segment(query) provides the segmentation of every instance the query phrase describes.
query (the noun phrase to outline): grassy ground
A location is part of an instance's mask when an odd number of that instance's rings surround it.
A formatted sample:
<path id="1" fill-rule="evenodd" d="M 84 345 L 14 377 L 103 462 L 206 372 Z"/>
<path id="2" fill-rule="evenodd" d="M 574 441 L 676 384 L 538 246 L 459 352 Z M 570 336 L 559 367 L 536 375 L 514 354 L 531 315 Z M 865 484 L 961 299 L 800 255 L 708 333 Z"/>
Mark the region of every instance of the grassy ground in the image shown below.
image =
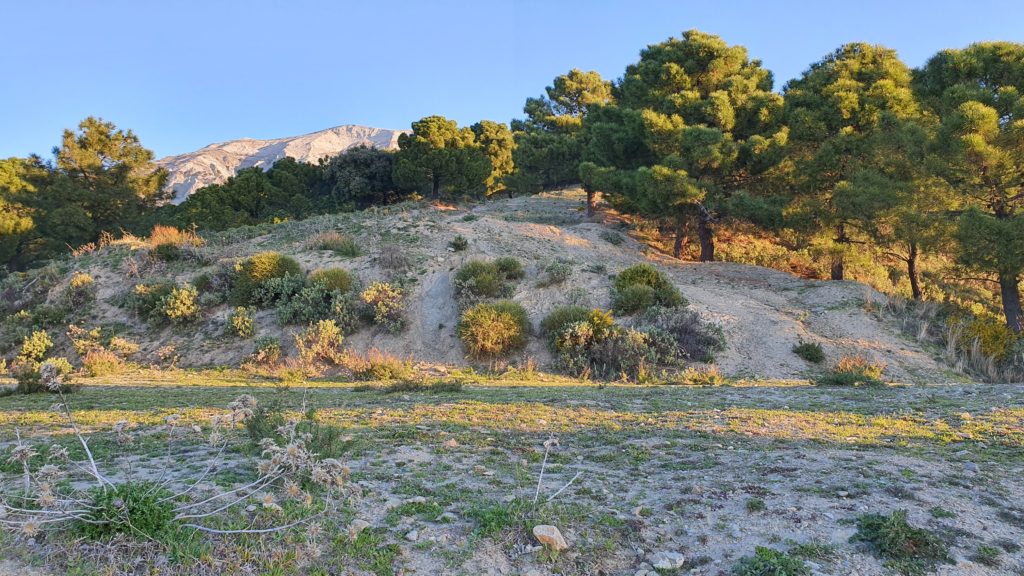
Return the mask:
<path id="1" fill-rule="evenodd" d="M 460 377 L 462 389 L 395 390 L 386 384 L 260 381 L 234 371 L 144 372 L 88 383 L 69 398 L 101 461 L 115 467 L 130 462 L 137 475 L 167 467 L 160 427 L 169 414 L 201 426 L 243 392 L 296 416 L 306 413 L 336 432 L 325 449 L 348 463 L 360 494 L 339 507 L 314 538 L 301 528 L 274 537 L 192 540 L 190 546 L 150 544 L 144 561 L 170 563 L 160 573 L 346 574 L 351 573 L 491 573 L 634 574 L 653 551 L 680 551 L 697 573 L 718 574 L 761 545 L 800 552 L 826 573 L 883 574 L 886 570 L 867 548 L 848 542 L 858 514 L 908 509 L 911 521 L 947 536 L 959 569 L 981 574 L 1020 573 L 1024 556 L 1010 544 L 1024 537 L 1024 388 L 1008 385 L 893 386 L 879 389 L 819 389 L 796 382 L 749 382 L 713 388 L 595 384 L 529 373 L 498 378 Z M 49 395 L 0 397 L 0 439 L 13 439 L 15 429 L 42 443 L 72 444 Z M 84 548 L 71 553 L 58 536 L 33 549 L 9 536 L 4 549 L 25 563 L 42 563 L 58 574 L 74 563 L 77 570 L 118 573 L 111 555 Z M 252 477 L 242 432 L 214 482 L 228 487 Z M 571 543 L 560 555 L 534 549 L 529 530 L 538 523 L 556 524 Z M 140 431 L 130 454 L 113 440 L 112 427 L 124 420 Z M 372 525 L 353 542 L 345 529 L 356 518 Z M 555 438 L 536 499 L 545 439 Z M 998 559 L 995 567 L 976 561 L 978 547 Z M 184 478 L 193 470 L 186 457 L 176 461 Z M 578 478 L 549 502 L 545 501 L 574 477 Z"/>

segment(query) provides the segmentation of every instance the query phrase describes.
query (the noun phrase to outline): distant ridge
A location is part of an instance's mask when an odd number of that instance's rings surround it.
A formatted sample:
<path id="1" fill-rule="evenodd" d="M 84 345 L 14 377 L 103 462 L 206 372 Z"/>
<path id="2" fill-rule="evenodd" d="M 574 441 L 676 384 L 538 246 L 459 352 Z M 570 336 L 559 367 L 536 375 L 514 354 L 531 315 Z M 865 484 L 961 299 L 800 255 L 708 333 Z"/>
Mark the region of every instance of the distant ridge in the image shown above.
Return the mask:
<path id="1" fill-rule="evenodd" d="M 405 131 L 381 129 L 356 125 L 343 125 L 304 135 L 266 140 L 261 140 L 246 138 L 208 145 L 200 150 L 157 160 L 156 164 L 167 169 L 170 174 L 167 185 L 173 192 L 172 203 L 179 204 L 195 191 L 207 185 L 224 182 L 241 169 L 257 166 L 267 170 L 278 160 L 284 157 L 315 163 L 321 158 L 335 155 L 353 146 L 364 145 L 385 149 L 396 149 L 398 136 Z"/>

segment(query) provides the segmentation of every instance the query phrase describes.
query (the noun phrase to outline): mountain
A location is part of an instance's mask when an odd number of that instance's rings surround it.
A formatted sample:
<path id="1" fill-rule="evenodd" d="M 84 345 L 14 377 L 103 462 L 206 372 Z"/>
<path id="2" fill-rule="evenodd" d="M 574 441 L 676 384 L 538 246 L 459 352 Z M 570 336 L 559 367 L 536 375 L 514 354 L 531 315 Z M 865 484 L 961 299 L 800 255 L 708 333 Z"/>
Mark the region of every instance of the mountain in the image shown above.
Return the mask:
<path id="1" fill-rule="evenodd" d="M 396 149 L 398 136 L 405 131 L 383 129 L 354 125 L 344 125 L 304 135 L 266 140 L 260 140 L 247 138 L 209 145 L 194 152 L 159 159 L 156 164 L 167 169 L 170 174 L 167 185 L 174 192 L 172 203 L 177 204 L 182 202 L 193 192 L 207 185 L 224 182 L 241 169 L 257 166 L 267 170 L 279 159 L 288 156 L 297 160 L 315 163 L 321 158 L 335 155 L 353 146 L 364 145 L 385 149 Z"/>

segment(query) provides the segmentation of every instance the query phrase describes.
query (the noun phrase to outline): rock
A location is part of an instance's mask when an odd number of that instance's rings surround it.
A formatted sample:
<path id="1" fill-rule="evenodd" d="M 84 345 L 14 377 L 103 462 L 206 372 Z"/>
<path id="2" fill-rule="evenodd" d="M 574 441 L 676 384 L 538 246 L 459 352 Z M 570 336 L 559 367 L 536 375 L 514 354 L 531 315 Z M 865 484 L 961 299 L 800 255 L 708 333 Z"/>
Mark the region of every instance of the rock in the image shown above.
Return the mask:
<path id="1" fill-rule="evenodd" d="M 836 493 L 839 498 L 846 498 L 850 495 L 848 491 L 839 491 Z"/>
<path id="2" fill-rule="evenodd" d="M 454 438 L 447 440 L 444 444 L 445 447 L 450 448 L 457 448 L 460 444 Z"/>
<path id="3" fill-rule="evenodd" d="M 405 534 L 405 539 L 411 542 L 417 541 L 419 537 L 419 531 L 414 529 Z"/>
<path id="4" fill-rule="evenodd" d="M 416 496 L 405 500 L 405 504 L 423 504 L 427 502 L 426 498 L 422 496 Z"/>
<path id="5" fill-rule="evenodd" d="M 533 535 L 540 543 L 552 550 L 556 551 L 560 551 L 568 548 L 568 544 L 557 527 L 550 525 L 538 525 L 533 528 Z"/>
<path id="6" fill-rule="evenodd" d="M 349 525 L 348 530 L 351 539 L 355 540 L 361 532 L 370 526 L 369 522 L 361 519 L 356 519 Z"/>
<path id="7" fill-rule="evenodd" d="M 964 465 L 964 470 L 969 473 L 975 474 L 979 472 L 979 468 L 977 464 L 972 462 L 966 462 Z"/>
<path id="8" fill-rule="evenodd" d="M 685 562 L 685 558 L 682 554 L 675 552 L 660 551 L 649 556 L 648 560 L 653 567 L 658 570 L 675 570 L 681 568 Z"/>
<path id="9" fill-rule="evenodd" d="M 457 521 L 457 516 L 453 512 L 445 511 L 438 516 L 434 521 L 441 523 L 448 523 Z"/>

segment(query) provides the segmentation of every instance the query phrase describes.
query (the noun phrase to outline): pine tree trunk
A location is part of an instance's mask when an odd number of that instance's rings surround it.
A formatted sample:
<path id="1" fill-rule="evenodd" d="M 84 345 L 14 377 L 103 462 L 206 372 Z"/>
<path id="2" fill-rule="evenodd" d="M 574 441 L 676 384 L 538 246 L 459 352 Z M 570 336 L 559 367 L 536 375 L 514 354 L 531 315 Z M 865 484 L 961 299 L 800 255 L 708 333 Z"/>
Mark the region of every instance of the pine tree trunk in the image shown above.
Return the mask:
<path id="1" fill-rule="evenodd" d="M 913 300 L 919 301 L 923 299 L 923 294 L 920 285 L 919 273 L 917 268 L 918 254 L 918 248 L 916 243 L 911 243 L 909 254 L 907 260 L 907 269 L 912 291 Z"/>
<path id="2" fill-rule="evenodd" d="M 683 248 L 685 246 L 687 233 L 687 228 L 685 222 L 679 221 L 676 226 L 675 237 L 673 248 L 673 256 L 677 259 L 681 259 Z"/>
<path id="3" fill-rule="evenodd" d="M 591 190 L 586 190 L 586 215 L 588 218 L 593 216 L 594 206 L 594 200 L 595 192 Z"/>
<path id="4" fill-rule="evenodd" d="M 844 280 L 845 274 L 845 254 L 839 252 L 833 256 L 833 260 L 831 268 L 831 280 Z M 843 244 L 848 243 L 849 240 L 845 233 L 845 227 L 841 224 L 836 228 L 837 234 L 835 240 L 836 244 Z"/>
<path id="5" fill-rule="evenodd" d="M 432 199 L 439 199 L 440 179 L 439 175 L 435 174 L 432 177 Z"/>
<path id="6" fill-rule="evenodd" d="M 1024 313 L 1022 310 L 1019 287 L 1018 288 L 1019 279 L 1018 275 L 999 273 L 999 280 L 1003 308 L 1008 327 L 1015 333 L 1020 334 L 1022 331 L 1022 321 L 1024 321 Z"/>
<path id="7" fill-rule="evenodd" d="M 698 236 L 700 244 L 700 252 L 699 261 L 706 262 L 714 261 L 714 251 L 715 249 L 712 223 L 706 215 L 702 215 L 698 217 Z"/>

